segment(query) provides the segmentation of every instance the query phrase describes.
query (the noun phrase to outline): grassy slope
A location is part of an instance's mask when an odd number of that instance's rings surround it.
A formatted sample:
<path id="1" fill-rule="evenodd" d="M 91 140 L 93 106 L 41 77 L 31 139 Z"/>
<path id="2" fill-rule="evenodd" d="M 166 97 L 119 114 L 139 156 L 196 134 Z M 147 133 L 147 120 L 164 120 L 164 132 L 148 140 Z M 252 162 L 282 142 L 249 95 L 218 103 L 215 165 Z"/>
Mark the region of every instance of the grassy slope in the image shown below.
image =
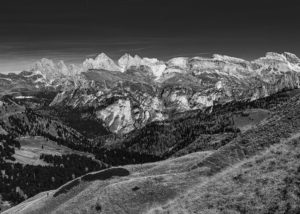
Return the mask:
<path id="1" fill-rule="evenodd" d="M 43 194 L 32 202 L 27 201 L 8 211 L 5 213 L 101 213 L 123 213 L 264 213 L 299 213 L 300 198 L 299 175 L 300 141 L 298 140 L 300 131 L 300 96 L 295 96 L 286 104 L 280 106 L 272 112 L 270 116 L 255 127 L 243 133 L 237 138 L 215 151 L 193 153 L 182 157 L 149 164 L 127 166 L 123 167 L 130 172 L 129 176 L 121 177 L 117 176 L 106 180 L 81 181 L 74 186 L 65 193 L 54 197 L 56 190 L 47 195 Z"/>
<path id="2" fill-rule="evenodd" d="M 178 158 L 150 164 L 126 166 L 125 168 L 130 172 L 130 176 L 113 178 L 106 180 L 97 180 L 90 182 L 81 182 L 66 193 L 53 198 L 54 192 L 37 200 L 36 203 L 24 205 L 26 209 L 20 209 L 21 213 L 97 213 L 101 209 L 103 213 L 276 213 L 298 213 L 300 206 L 300 195 L 299 177 L 300 165 L 299 161 L 300 153 L 300 121 L 296 116 L 300 99 L 298 98 L 286 106 L 282 106 L 279 111 L 268 119 L 268 123 L 246 132 L 238 139 L 215 151 L 194 153 Z M 17 213 L 18 207 L 5 213 Z M 289 112 L 287 108 L 295 110 Z M 291 114 L 296 114 L 290 119 Z"/>
<path id="3" fill-rule="evenodd" d="M 43 154 L 57 155 L 70 154 L 76 154 L 94 158 L 94 155 L 87 153 L 81 152 L 74 150 L 71 149 L 65 146 L 59 145 L 55 142 L 40 136 L 32 137 L 33 136 L 29 136 L 25 137 L 21 137 L 17 139 L 20 143 L 21 147 L 20 149 L 15 148 L 15 154 L 13 155 L 16 159 L 16 162 L 23 163 L 21 164 L 40 165 L 50 165 L 40 159 L 40 155 Z"/>
<path id="4" fill-rule="evenodd" d="M 47 138 L 69 147 L 73 149 L 77 149 L 86 150 L 90 146 L 89 143 L 90 143 L 82 134 L 78 132 L 74 129 L 66 125 L 61 121 L 53 119 L 47 116 L 42 115 L 37 113 L 31 109 L 26 109 L 25 107 L 18 104 L 9 98 L 7 98 L 0 104 L 0 131 L 4 131 L 14 136 L 43 136 Z"/>
<path id="5" fill-rule="evenodd" d="M 186 170 L 195 162 L 205 159 L 210 153 L 194 153 L 186 156 L 157 163 L 126 167 L 132 174 L 127 177 L 118 177 L 105 181 L 82 182 L 67 193 L 54 198 L 55 191 L 43 194 L 38 197 L 20 205 L 6 213 L 99 213 L 96 208 L 101 207 L 102 213 L 276 213 L 297 213 L 300 208 L 299 162 L 300 148 L 300 140 L 289 140 L 272 146 L 260 154 L 245 160 L 213 176 L 199 176 L 205 169 L 198 168 L 191 171 Z"/>
<path id="6" fill-rule="evenodd" d="M 184 194 L 164 205 L 152 209 L 147 213 L 163 213 L 167 212 L 176 213 L 269 213 L 300 213 L 300 186 L 299 181 L 300 177 L 299 173 L 300 167 L 299 159 L 300 151 L 300 141 L 298 139 L 284 142 L 271 147 L 260 154 L 239 163 L 217 174 L 207 181 L 196 185 Z"/>
<path id="7" fill-rule="evenodd" d="M 190 166 L 195 159 L 202 160 L 208 153 L 195 153 L 191 155 L 172 160 L 168 160 L 161 162 L 148 164 L 127 166 L 126 168 L 131 174 L 125 177 L 117 177 L 107 180 L 97 180 L 90 182 L 81 181 L 79 185 L 70 190 L 67 194 L 62 194 L 54 198 L 55 191 L 51 193 L 45 198 L 43 194 L 35 203 L 31 205 L 32 201 L 26 202 L 5 213 L 25 213 L 47 213 L 55 210 L 57 213 L 70 213 L 79 212 L 96 213 L 96 204 L 100 205 L 105 213 L 122 213 L 122 210 L 128 210 L 129 213 L 135 213 L 149 208 L 149 204 L 154 203 L 166 202 L 170 198 L 174 198 L 178 192 L 184 193 L 186 185 L 179 185 L 188 180 L 191 182 L 200 182 L 201 178 L 196 179 L 197 177 L 194 172 L 189 174 L 189 179 L 186 178 L 186 173 L 184 170 L 181 172 L 183 166 Z M 81 204 L 79 209 L 72 207 L 75 204 Z M 140 188 L 134 192 L 133 188 Z M 25 205 L 27 209 L 22 209 Z"/>

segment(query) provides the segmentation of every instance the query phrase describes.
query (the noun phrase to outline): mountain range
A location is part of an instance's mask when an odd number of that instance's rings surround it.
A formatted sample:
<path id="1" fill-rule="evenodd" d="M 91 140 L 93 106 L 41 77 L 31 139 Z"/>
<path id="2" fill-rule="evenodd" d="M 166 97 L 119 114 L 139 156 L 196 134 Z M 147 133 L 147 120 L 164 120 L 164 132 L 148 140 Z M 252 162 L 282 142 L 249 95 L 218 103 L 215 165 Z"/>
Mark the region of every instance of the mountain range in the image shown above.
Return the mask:
<path id="1" fill-rule="evenodd" d="M 127 54 L 115 61 L 103 53 L 95 57 L 87 59 L 80 65 L 67 65 L 62 61 L 57 62 L 47 59 L 42 59 L 34 64 L 31 69 L 18 73 L 0 74 L 0 211 L 7 209 L 4 213 L 226 213 L 277 213 L 296 213 L 300 211 L 299 182 L 299 137 L 300 129 L 299 116 L 300 92 L 299 88 L 300 60 L 295 54 L 285 52 L 281 54 L 269 52 L 265 56 L 252 61 L 216 54 L 211 57 L 178 57 L 165 61 L 153 58 L 144 58 Z"/>
<path id="2" fill-rule="evenodd" d="M 217 106 L 208 114 L 199 111 L 186 113 L 163 123 L 151 123 L 133 133 L 123 141 L 108 141 L 109 152 L 105 154 L 103 149 L 98 155 L 97 159 L 109 162 L 113 165 L 100 170 L 96 168 L 93 172 L 80 174 L 76 176 L 67 178 L 68 182 L 58 185 L 52 185 L 53 181 L 60 178 L 56 171 L 67 177 L 69 168 L 63 167 L 56 168 L 48 167 L 44 173 L 35 168 L 30 177 L 23 176 L 21 181 L 31 182 L 34 173 L 40 173 L 37 182 L 40 186 L 42 181 L 46 180 L 47 188 L 39 190 L 39 194 L 34 195 L 26 200 L 3 212 L 3 214 L 68 213 L 197 213 L 238 213 L 287 213 L 292 214 L 300 212 L 299 158 L 300 116 L 299 118 L 300 91 L 296 89 L 282 92 L 250 102 L 231 103 L 223 106 Z M 16 190 L 17 194 L 27 198 L 28 190 L 25 183 L 19 182 Z M 79 157 L 75 156 L 76 160 L 68 158 L 64 165 L 75 165 L 75 168 L 80 168 L 83 161 L 75 162 Z M 141 159 L 135 155 L 128 156 L 116 148 L 134 151 L 144 154 Z M 149 163 L 140 162 L 147 160 L 146 152 L 160 154 L 161 159 L 151 159 Z M 13 177 L 26 170 L 18 171 L 15 164 Z M 33 182 L 29 189 L 37 187 Z M 50 158 L 46 163 L 53 163 Z M 10 174 L 5 170 L 4 174 Z"/>
<path id="3" fill-rule="evenodd" d="M 196 57 L 189 58 L 185 57 L 176 57 L 165 62 L 154 58 L 143 58 L 126 54 L 116 62 L 103 53 L 94 58 L 86 59 L 80 66 L 72 65 L 66 66 L 62 60 L 55 64 L 52 60 L 43 59 L 35 63 L 30 71 L 25 71 L 18 74 L 1 75 L 1 94 L 14 92 L 16 97 L 21 96 L 29 96 L 34 92 L 42 90 L 52 91 L 57 94 L 49 106 L 68 106 L 74 109 L 90 109 L 90 116 L 95 118 L 113 133 L 125 134 L 137 128 L 144 127 L 148 122 L 165 120 L 170 117 L 172 112 L 181 112 L 206 108 L 214 105 L 227 103 L 232 101 L 253 100 L 271 95 L 284 89 L 299 88 L 300 59 L 296 55 L 286 52 L 282 54 L 270 52 L 265 56 L 252 61 L 216 54 L 210 58 Z"/>

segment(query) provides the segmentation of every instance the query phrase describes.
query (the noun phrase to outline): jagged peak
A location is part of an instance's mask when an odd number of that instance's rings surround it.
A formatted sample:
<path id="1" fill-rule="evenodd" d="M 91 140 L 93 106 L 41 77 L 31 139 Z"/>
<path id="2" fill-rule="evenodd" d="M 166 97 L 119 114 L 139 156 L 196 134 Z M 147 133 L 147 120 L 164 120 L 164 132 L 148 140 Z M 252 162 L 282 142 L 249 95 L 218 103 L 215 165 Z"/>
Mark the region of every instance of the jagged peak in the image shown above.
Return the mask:
<path id="1" fill-rule="evenodd" d="M 216 60 L 231 62 L 241 63 L 242 62 L 247 62 L 246 60 L 239 58 L 230 56 L 217 54 L 213 54 L 213 57 L 212 58 Z"/>
<path id="2" fill-rule="evenodd" d="M 133 59 L 134 59 L 130 54 L 126 53 L 120 57 L 118 61 L 118 62 L 122 61 L 120 62 L 127 60 L 125 61 L 129 61 Z"/>
<path id="3" fill-rule="evenodd" d="M 55 76 L 59 75 L 60 73 L 58 70 L 57 65 L 53 62 L 55 61 L 46 58 L 42 58 L 42 59 L 34 63 L 31 69 L 31 70 L 34 74 L 38 74 L 43 76 L 44 78 L 49 80 Z"/>
<path id="4" fill-rule="evenodd" d="M 117 65 L 115 63 L 109 56 L 102 52 L 95 58 L 94 59 L 90 58 L 86 59 L 83 63 L 83 66 L 84 70 L 95 69 L 101 69 L 111 71 L 121 71 L 120 67 Z"/>
<path id="5" fill-rule="evenodd" d="M 274 52 L 267 52 L 265 56 L 266 58 L 280 60 L 285 60 L 285 58 L 283 54 L 281 54 Z"/>
<path id="6" fill-rule="evenodd" d="M 70 76 L 73 80 L 77 74 L 78 75 L 82 72 L 82 68 L 71 64 L 70 65 L 66 65 L 64 61 L 62 60 L 55 62 L 53 60 L 45 58 L 42 58 L 42 59 L 34 63 L 31 69 L 29 70 L 31 71 L 33 75 L 39 75 L 43 76 L 43 77 L 46 82 L 50 82 L 50 83 L 56 80 L 61 80 L 61 78 L 70 78 Z"/>
<path id="7" fill-rule="evenodd" d="M 300 59 L 294 54 L 289 52 L 285 52 L 282 54 L 286 57 L 287 61 L 291 62 L 289 63 L 295 63 L 293 64 L 300 63 Z"/>
<path id="8" fill-rule="evenodd" d="M 57 63 L 57 65 L 63 67 L 67 67 L 64 61 L 63 60 L 59 60 Z"/>
<path id="9" fill-rule="evenodd" d="M 50 59 L 46 58 L 43 58 L 38 61 L 37 62 L 37 63 L 41 62 L 39 63 L 46 64 L 53 64 L 54 66 L 54 61 Z"/>
<path id="10" fill-rule="evenodd" d="M 132 54 L 126 53 L 119 58 L 134 58 L 130 55 Z"/>
<path id="11" fill-rule="evenodd" d="M 64 62 L 65 61 L 60 60 L 57 64 L 58 72 L 59 70 L 62 74 L 66 75 L 70 75 L 70 73 L 69 69 Z"/>
<path id="12" fill-rule="evenodd" d="M 261 64 L 265 64 L 269 62 L 267 61 L 276 61 L 281 62 L 287 64 L 287 65 L 290 69 L 300 71 L 300 69 L 298 65 L 300 62 L 300 60 L 295 54 L 287 52 L 282 53 L 282 54 L 274 52 L 267 52 L 264 57 L 262 57 L 252 61 L 250 62 L 256 64 L 256 63 Z"/>
<path id="13" fill-rule="evenodd" d="M 221 61 L 225 63 L 238 64 L 240 63 L 268 65 L 270 63 L 282 62 L 287 64 L 287 68 L 291 70 L 300 71 L 300 59 L 295 54 L 287 52 L 282 53 L 282 54 L 274 52 L 268 52 L 262 57 L 249 62 L 243 59 L 219 54 L 215 54 L 210 57 L 176 57 L 172 58 L 167 61 L 162 61 L 156 58 L 141 57 L 137 55 L 131 55 L 130 53 L 126 53 L 118 59 L 117 63 L 106 54 L 102 52 L 93 58 L 87 58 L 80 66 L 71 65 L 67 65 L 61 60 L 56 63 L 52 59 L 43 58 L 36 62 L 32 67 L 31 71 L 36 74 L 42 74 L 47 80 L 52 79 L 59 78 L 62 76 L 70 76 L 74 77 L 82 72 L 92 69 L 101 69 L 109 71 L 118 71 L 123 72 L 133 67 L 145 66 L 148 71 L 158 78 L 165 73 L 187 71 L 190 64 L 197 63 L 202 69 L 206 66 L 215 66 L 211 63 L 216 63 L 216 61 Z M 211 64 L 207 64 L 208 61 Z"/>
<path id="14" fill-rule="evenodd" d="M 131 67 L 139 67 L 141 64 L 142 59 L 137 55 L 134 56 L 134 57 L 127 53 L 125 54 L 119 58 L 118 63 L 118 64 L 121 68 L 123 72 L 130 68 Z"/>
<path id="15" fill-rule="evenodd" d="M 142 61 L 146 63 L 150 63 L 154 64 L 159 62 L 161 61 L 156 58 L 151 58 L 145 57 L 141 60 L 144 60 Z"/>
<path id="16" fill-rule="evenodd" d="M 174 58 L 173 58 L 167 61 L 167 65 L 169 66 L 183 68 L 181 69 L 187 68 L 187 66 L 189 58 L 187 57 L 176 57 Z"/>
<path id="17" fill-rule="evenodd" d="M 135 54 L 134 58 L 137 59 L 141 59 L 141 57 L 139 55 Z"/>
<path id="18" fill-rule="evenodd" d="M 32 69 L 41 68 L 41 69 L 44 68 L 54 68 L 58 65 L 57 64 L 64 64 L 63 61 L 60 61 L 56 64 L 52 59 L 44 58 L 43 58 L 39 60 L 34 63 L 33 64 Z"/>
<path id="19" fill-rule="evenodd" d="M 99 54 L 98 54 L 95 59 L 98 60 L 103 59 L 107 59 L 112 60 L 108 55 L 103 52 Z"/>

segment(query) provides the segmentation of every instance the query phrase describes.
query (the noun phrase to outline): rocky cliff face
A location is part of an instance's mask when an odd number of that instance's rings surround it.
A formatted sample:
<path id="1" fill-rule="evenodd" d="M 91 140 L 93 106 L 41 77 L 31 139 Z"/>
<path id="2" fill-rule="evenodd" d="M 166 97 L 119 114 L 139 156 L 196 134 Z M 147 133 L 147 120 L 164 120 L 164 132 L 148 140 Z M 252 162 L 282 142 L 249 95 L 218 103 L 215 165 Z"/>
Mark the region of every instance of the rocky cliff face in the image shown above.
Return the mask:
<path id="1" fill-rule="evenodd" d="M 148 121 L 161 120 L 166 118 L 163 112 L 164 110 L 164 106 L 163 101 L 159 98 L 157 87 L 142 82 L 134 81 L 134 76 L 130 82 L 130 75 L 125 75 L 121 78 L 114 76 L 111 72 L 92 70 L 85 73 L 87 84 L 58 94 L 51 104 L 53 106 L 72 106 L 73 108 L 80 109 L 84 112 L 88 112 L 93 117 L 97 120 L 102 121 L 112 132 L 119 133 L 126 133 L 140 127 L 144 126 Z"/>
<path id="2" fill-rule="evenodd" d="M 177 112 L 204 108 L 219 103 L 224 103 L 236 100 L 254 100 L 275 93 L 284 89 L 299 88 L 300 59 L 295 55 L 290 53 L 281 54 L 269 52 L 265 56 L 253 61 L 248 61 L 233 57 L 215 54 L 211 58 L 195 57 L 191 58 L 183 57 L 173 58 L 166 62 L 153 58 L 143 58 L 126 54 L 115 62 L 106 55 L 102 53 L 94 59 L 88 59 L 80 66 L 66 66 L 62 61 L 56 64 L 49 60 L 43 59 L 35 64 L 32 70 L 22 76 L 34 77 L 34 81 L 29 82 L 35 87 L 47 86 L 56 88 L 60 91 L 52 102 L 50 106 L 69 106 L 80 110 L 100 121 L 113 132 L 123 134 L 140 127 L 151 121 L 167 119 L 172 111 Z M 3 85 L 9 84 L 7 78 L 3 78 Z"/>

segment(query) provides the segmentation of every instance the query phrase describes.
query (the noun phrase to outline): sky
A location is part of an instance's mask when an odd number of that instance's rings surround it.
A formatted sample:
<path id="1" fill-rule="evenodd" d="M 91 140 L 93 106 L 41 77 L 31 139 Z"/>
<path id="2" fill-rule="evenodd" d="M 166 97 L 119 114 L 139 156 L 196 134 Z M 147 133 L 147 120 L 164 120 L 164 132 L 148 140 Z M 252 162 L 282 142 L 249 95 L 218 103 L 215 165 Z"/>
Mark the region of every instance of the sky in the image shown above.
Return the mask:
<path id="1" fill-rule="evenodd" d="M 267 51 L 281 52 L 285 51 L 292 52 L 300 56 L 300 22 L 299 15 L 300 7 L 294 2 L 286 0 L 278 3 L 271 0 L 251 0 L 246 1 L 226 0 L 218 1 L 184 0 L 180 1 L 174 0 L 4 0 L 0 0 L 0 73 L 17 72 L 28 69 L 35 61 L 44 58 L 56 60 L 63 60 L 67 63 L 81 64 L 88 57 L 93 57 L 103 51 L 115 60 L 126 53 L 137 54 L 143 57 L 154 57 L 164 60 L 178 56 L 210 56 L 215 53 L 224 54 L 251 60 L 263 56 Z"/>

